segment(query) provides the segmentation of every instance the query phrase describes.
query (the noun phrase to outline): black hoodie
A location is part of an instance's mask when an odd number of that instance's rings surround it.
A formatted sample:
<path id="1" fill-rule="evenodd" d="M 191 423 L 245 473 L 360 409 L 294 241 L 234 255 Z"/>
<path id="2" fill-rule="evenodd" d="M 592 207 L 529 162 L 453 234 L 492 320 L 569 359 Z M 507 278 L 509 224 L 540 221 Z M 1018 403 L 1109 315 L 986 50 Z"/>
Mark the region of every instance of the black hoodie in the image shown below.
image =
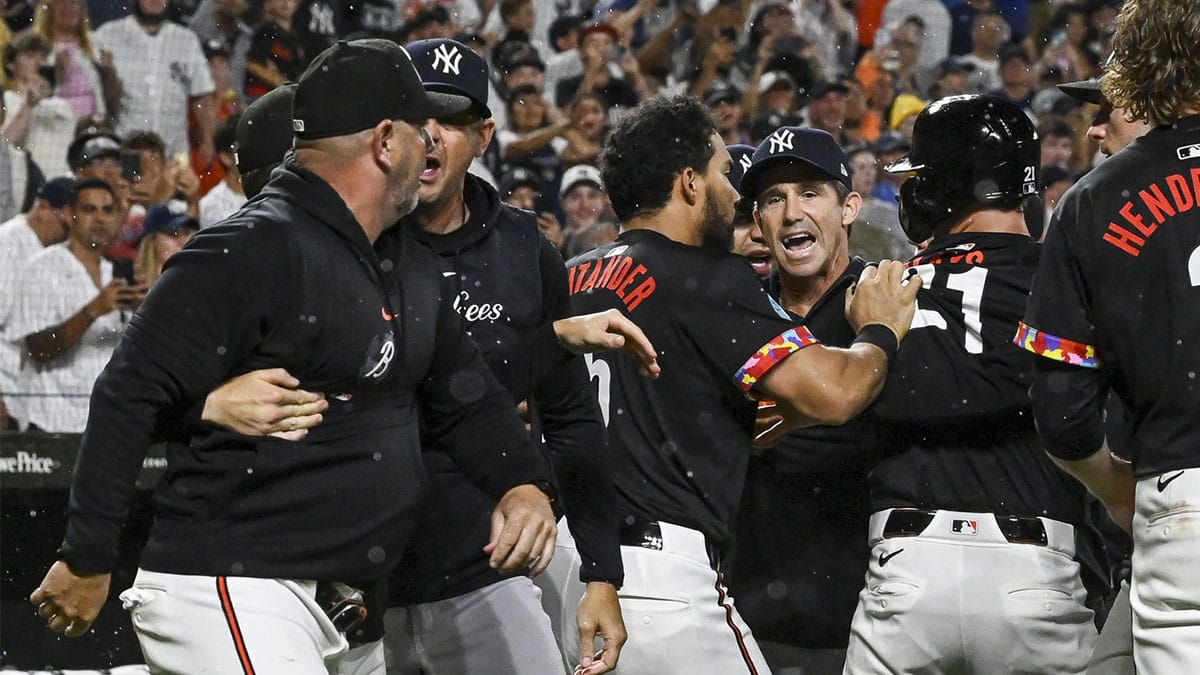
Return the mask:
<path id="1" fill-rule="evenodd" d="M 416 405 L 435 411 L 445 426 L 438 429 L 463 471 L 496 498 L 513 486 L 546 477 L 506 395 L 462 330 L 461 322 L 428 282 L 436 264 L 426 250 L 391 233 L 390 257 L 381 259 L 336 191 L 289 155 L 262 193 L 220 226 L 203 231 L 169 261 L 96 384 L 72 488 L 68 529 L 60 554 L 77 572 L 109 572 L 116 559 L 120 531 L 155 423 L 185 413 L 225 379 L 256 369 L 281 366 L 297 377 L 305 390 L 327 392 L 330 403 L 323 422 L 301 442 L 243 436 L 206 426 L 168 445 L 168 467 L 156 497 L 155 522 L 140 563 L 143 568 L 167 573 L 367 581 L 382 577 L 399 559 L 427 480 L 421 464 Z M 472 446 L 462 442 L 472 428 L 488 428 L 489 444 Z M 388 270 L 404 271 L 393 284 Z"/>
<path id="2" fill-rule="evenodd" d="M 553 321 L 568 315 L 565 265 L 556 248 L 539 232 L 534 214 L 502 204 L 495 190 L 479 178 L 467 174 L 464 195 L 470 216 L 463 226 L 443 236 L 424 232 L 412 216 L 400 225 L 438 255 L 444 294 L 467 322 L 468 332 L 502 383 L 517 401 L 530 398 L 531 408 L 553 464 L 562 502 L 583 559 L 581 579 L 621 582 L 622 571 L 611 488 L 603 456 L 605 445 L 604 427 L 583 359 L 562 349 L 553 330 Z M 471 484 L 446 454 L 441 439 L 432 436 L 425 456 L 433 487 L 399 574 L 392 579 L 392 604 L 402 606 L 454 597 L 498 581 L 506 576 L 490 569 L 482 550 L 490 531 L 490 513 L 496 501 Z M 493 443 L 489 430 L 480 428 L 477 441 L 481 446 Z"/>

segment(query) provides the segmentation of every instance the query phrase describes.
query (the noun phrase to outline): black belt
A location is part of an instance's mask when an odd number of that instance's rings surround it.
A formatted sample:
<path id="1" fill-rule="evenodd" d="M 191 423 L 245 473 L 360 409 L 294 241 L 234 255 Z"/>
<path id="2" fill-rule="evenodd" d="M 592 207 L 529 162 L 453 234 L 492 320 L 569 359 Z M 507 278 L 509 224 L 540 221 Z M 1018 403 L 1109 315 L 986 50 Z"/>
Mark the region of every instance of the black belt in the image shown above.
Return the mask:
<path id="1" fill-rule="evenodd" d="M 622 517 L 619 538 L 620 545 L 663 551 L 662 529 L 659 522 L 630 517 Z M 706 535 L 705 540 L 706 552 L 711 566 L 715 570 L 720 570 L 721 552 L 720 547 L 714 543 Z"/>
<path id="2" fill-rule="evenodd" d="M 1044 523 L 1037 517 L 994 516 L 1000 531 L 1009 542 L 1045 546 L 1049 543 Z M 882 533 L 884 538 L 910 537 L 919 535 L 929 526 L 937 512 L 933 511 L 913 509 L 895 509 L 889 514 Z"/>
<path id="3" fill-rule="evenodd" d="M 318 604 L 325 612 L 337 630 L 344 634 L 348 634 L 363 623 L 367 617 L 368 611 L 362 598 L 362 594 L 356 590 L 342 584 L 330 582 L 318 582 L 315 594 L 315 599 Z"/>

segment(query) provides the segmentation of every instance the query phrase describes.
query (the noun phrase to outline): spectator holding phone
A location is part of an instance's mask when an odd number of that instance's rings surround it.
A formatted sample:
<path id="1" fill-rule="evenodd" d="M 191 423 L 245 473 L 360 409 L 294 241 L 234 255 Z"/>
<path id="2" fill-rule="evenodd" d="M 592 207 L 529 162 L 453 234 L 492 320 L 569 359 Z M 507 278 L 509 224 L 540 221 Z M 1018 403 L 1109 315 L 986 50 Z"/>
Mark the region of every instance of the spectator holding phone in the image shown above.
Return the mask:
<path id="1" fill-rule="evenodd" d="M 633 108 L 639 103 L 645 87 L 636 59 L 621 42 L 617 30 L 605 23 L 595 23 L 586 27 L 581 35 L 580 53 L 583 63 L 583 75 L 559 81 L 556 88 L 555 103 L 562 108 L 579 93 L 598 93 L 613 107 Z M 610 67 L 610 63 L 617 63 L 620 69 L 615 74 Z"/>
<path id="2" fill-rule="evenodd" d="M 69 171 L 66 160 L 66 151 L 74 134 L 75 116 L 69 104 L 54 94 L 55 68 L 46 64 L 51 51 L 50 44 L 37 33 L 26 31 L 15 36 L 11 42 L 4 46 L 2 59 L 5 79 L 3 102 L 7 113 L 2 130 L 11 142 L 29 152 L 34 161 L 46 176 L 67 175 Z"/>
<path id="3" fill-rule="evenodd" d="M 105 251 L 106 257 L 132 259 L 136 257 L 138 244 L 142 237 L 142 218 L 149 207 L 171 201 L 181 203 L 189 215 L 199 218 L 199 179 L 192 170 L 186 154 L 167 159 L 164 141 L 152 131 L 134 131 L 123 140 L 121 158 L 123 179 L 129 186 L 130 209 L 111 245 Z"/>
<path id="4" fill-rule="evenodd" d="M 28 429 L 59 433 L 82 433 L 87 419 L 89 395 L 94 382 L 112 354 L 130 313 L 143 299 L 147 287 L 118 277 L 113 265 L 101 253 L 117 234 L 116 197 L 113 188 L 101 179 L 88 179 L 76 182 L 62 211 L 70 225 L 67 241 L 47 247 L 30 257 L 23 267 L 8 335 L 16 336 L 25 351 L 25 362 L 18 376 L 18 389 L 31 395 L 25 407 Z"/>

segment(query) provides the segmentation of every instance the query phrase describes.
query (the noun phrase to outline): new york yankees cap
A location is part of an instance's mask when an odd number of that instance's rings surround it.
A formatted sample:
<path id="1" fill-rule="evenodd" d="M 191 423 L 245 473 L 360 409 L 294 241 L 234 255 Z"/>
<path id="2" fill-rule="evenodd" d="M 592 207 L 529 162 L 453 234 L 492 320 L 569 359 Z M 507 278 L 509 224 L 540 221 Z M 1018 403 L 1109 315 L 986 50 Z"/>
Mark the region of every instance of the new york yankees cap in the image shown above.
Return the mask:
<path id="1" fill-rule="evenodd" d="M 292 115 L 293 101 L 297 85 L 290 83 L 276 88 L 254 101 L 242 114 L 238 121 L 235 136 L 235 161 L 240 172 L 245 173 L 280 163 L 287 151 L 293 147 Z"/>
<path id="2" fill-rule="evenodd" d="M 486 60 L 463 43 L 447 38 L 433 38 L 411 42 L 406 47 L 429 97 L 445 109 L 444 115 L 460 115 L 475 107 L 481 118 L 486 119 L 492 116 L 488 103 L 489 93 L 489 68 Z"/>
<path id="3" fill-rule="evenodd" d="M 849 168 L 849 163 L 844 151 L 829 133 L 817 129 L 795 126 L 785 126 L 775 130 L 755 149 L 750 167 L 746 170 L 741 182 L 741 194 L 750 199 L 755 199 L 760 189 L 758 183 L 764 173 L 772 167 L 786 163 L 806 165 L 815 168 L 831 180 L 841 183 L 848 189 L 853 190 Z"/>
<path id="4" fill-rule="evenodd" d="M 737 190 L 741 191 L 741 184 L 746 171 L 751 166 L 753 153 L 755 152 L 756 147 L 746 144 L 732 144 L 727 146 L 727 150 L 730 154 L 731 158 L 731 169 L 729 175 L 730 181 Z"/>
<path id="5" fill-rule="evenodd" d="M 313 140 L 345 135 L 372 128 L 381 121 L 398 119 L 418 125 L 442 113 L 440 106 L 428 97 L 408 53 L 393 41 L 382 39 L 361 39 L 352 41 L 340 40 L 317 56 L 299 78 L 293 104 L 292 122 L 294 134 L 300 139 Z"/>

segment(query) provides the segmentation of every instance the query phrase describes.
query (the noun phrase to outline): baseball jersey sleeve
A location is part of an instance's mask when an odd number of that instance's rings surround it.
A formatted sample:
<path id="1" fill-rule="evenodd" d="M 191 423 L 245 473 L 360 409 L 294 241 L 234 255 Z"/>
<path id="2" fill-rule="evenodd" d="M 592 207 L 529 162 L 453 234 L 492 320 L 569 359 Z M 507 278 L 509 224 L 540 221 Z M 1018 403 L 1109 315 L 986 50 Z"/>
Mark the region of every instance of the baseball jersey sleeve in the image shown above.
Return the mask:
<path id="1" fill-rule="evenodd" d="M 1030 391 L 1039 433 L 1051 454 L 1065 460 L 1085 459 L 1101 447 L 1104 437 L 1102 422 L 1103 401 L 1109 386 L 1093 334 L 1090 307 L 1080 265 L 1077 223 L 1087 222 L 1090 214 L 1086 206 L 1086 191 L 1070 191 L 1052 220 L 1023 320 L 1014 338 L 1018 346 L 1037 355 L 1033 384 Z"/>
<path id="2" fill-rule="evenodd" d="M 606 435 L 603 421 L 582 356 L 570 355 L 566 360 L 550 357 L 561 366 L 553 376 L 541 376 L 534 394 L 535 409 L 542 426 L 541 430 L 557 478 L 561 499 L 581 556 L 580 580 L 585 583 L 592 581 L 608 581 L 620 586 L 623 581 L 623 569 L 620 551 L 618 526 L 610 465 L 606 460 Z M 566 269 L 558 252 L 548 240 L 542 237 L 540 261 L 547 323 L 566 316 L 569 309 Z"/>
<path id="3" fill-rule="evenodd" d="M 134 494 L 136 477 L 160 419 L 179 416 L 219 384 L 254 347 L 259 327 L 277 311 L 287 311 L 281 281 L 293 277 L 290 257 L 281 251 L 283 238 L 267 227 L 213 229 L 207 236 L 195 238 L 187 249 L 175 254 L 137 312 L 92 392 L 89 417 L 77 461 L 69 501 L 69 525 L 59 555 L 81 573 L 106 573 L 115 565 L 122 528 Z"/>

